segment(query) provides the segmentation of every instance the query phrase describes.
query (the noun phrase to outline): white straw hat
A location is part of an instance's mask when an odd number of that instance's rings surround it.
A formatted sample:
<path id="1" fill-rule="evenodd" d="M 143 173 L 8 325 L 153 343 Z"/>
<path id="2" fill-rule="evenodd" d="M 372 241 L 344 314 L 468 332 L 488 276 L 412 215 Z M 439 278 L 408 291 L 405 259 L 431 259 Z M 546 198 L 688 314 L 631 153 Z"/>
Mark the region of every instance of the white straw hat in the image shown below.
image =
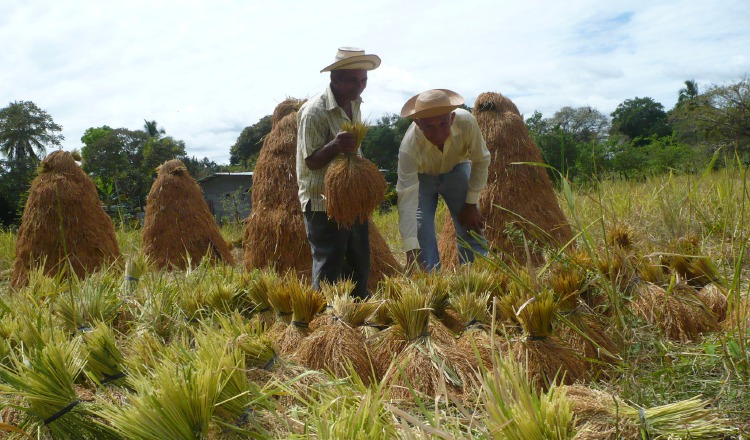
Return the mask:
<path id="1" fill-rule="evenodd" d="M 353 69 L 374 70 L 380 65 L 381 61 L 377 55 L 371 54 L 366 54 L 363 49 L 351 47 L 340 47 L 337 52 L 335 62 L 322 69 L 321 72 L 336 70 Z"/>
<path id="2" fill-rule="evenodd" d="M 464 103 L 464 98 L 457 93 L 447 89 L 433 89 L 421 93 L 408 100 L 401 110 L 401 117 L 415 119 L 442 115 L 447 114 L 459 107 Z"/>

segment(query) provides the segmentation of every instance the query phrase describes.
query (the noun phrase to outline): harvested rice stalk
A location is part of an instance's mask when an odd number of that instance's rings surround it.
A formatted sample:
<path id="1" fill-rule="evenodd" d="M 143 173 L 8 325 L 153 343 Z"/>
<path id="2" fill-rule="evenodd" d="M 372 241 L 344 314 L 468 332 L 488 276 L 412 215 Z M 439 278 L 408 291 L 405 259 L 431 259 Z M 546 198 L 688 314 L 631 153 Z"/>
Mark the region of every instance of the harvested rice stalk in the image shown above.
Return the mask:
<path id="1" fill-rule="evenodd" d="M 366 159 L 355 154 L 344 154 L 329 165 L 325 175 L 324 186 L 324 196 L 326 203 L 326 211 L 329 217 L 337 222 L 341 227 L 350 228 L 356 223 L 366 222 L 383 200 L 387 186 L 385 179 L 375 164 Z M 352 132 L 356 135 L 358 149 L 366 133 L 368 127 L 363 123 L 358 122 L 353 124 L 342 124 L 342 130 Z"/>
<path id="2" fill-rule="evenodd" d="M 125 265 L 125 269 L 123 277 L 123 282 L 121 288 L 122 294 L 127 297 L 133 294 L 137 288 L 138 284 L 147 264 L 145 257 L 138 255 L 128 257 Z"/>
<path id="3" fill-rule="evenodd" d="M 552 321 L 557 311 L 557 305 L 554 300 L 552 292 L 545 290 L 529 298 L 516 309 L 516 314 L 523 330 L 525 336 L 511 345 L 511 350 L 516 361 L 524 364 L 530 377 L 538 386 L 546 388 L 555 383 L 562 383 L 571 384 L 586 378 L 586 366 L 580 356 L 557 337 L 551 334 L 552 330 Z"/>
<path id="4" fill-rule="evenodd" d="M 415 288 L 403 292 L 401 298 L 392 302 L 388 308 L 394 320 L 394 325 L 384 332 L 385 336 L 379 343 L 394 346 L 401 345 L 405 348 L 398 352 L 383 376 L 383 382 L 391 389 L 390 398 L 401 399 L 412 399 L 415 392 L 432 400 L 444 383 L 451 393 L 462 394 L 472 379 L 474 366 L 471 362 L 472 356 L 458 348 L 455 344 L 435 339 L 431 336 L 430 321 L 430 310 L 427 306 L 427 298 Z M 381 351 L 379 365 L 383 365 L 382 356 L 391 356 L 389 351 Z"/>
<path id="5" fill-rule="evenodd" d="M 313 290 L 311 286 L 290 280 L 290 282 L 286 283 L 291 302 L 292 310 L 292 319 L 290 323 L 282 333 L 277 338 L 276 343 L 281 353 L 284 354 L 290 353 L 298 349 L 303 339 L 310 335 L 311 331 L 309 325 L 313 318 L 325 308 L 325 299 L 322 294 L 318 291 Z"/>
<path id="6" fill-rule="evenodd" d="M 716 331 L 718 327 L 717 318 L 700 298 L 695 290 L 685 283 L 674 283 L 666 289 L 651 283 L 639 283 L 636 295 L 631 305 L 633 312 L 651 324 L 661 329 L 665 337 L 677 341 L 683 342 L 700 340 L 703 332 Z"/>
<path id="7" fill-rule="evenodd" d="M 665 286 L 669 284 L 669 276 L 668 267 L 662 263 L 660 259 L 656 258 L 645 258 L 638 264 L 638 274 L 641 280 L 661 286 Z"/>
<path id="8" fill-rule="evenodd" d="M 480 395 L 488 414 L 486 424 L 491 438 L 520 440 L 537 439 L 572 439 L 575 433 L 575 419 L 572 406 L 566 398 L 566 388 L 552 384 L 548 391 L 539 391 L 538 385 L 529 380 L 521 365 L 513 360 L 496 357 L 494 367 L 481 378 L 481 391 Z"/>
<path id="9" fill-rule="evenodd" d="M 267 301 L 272 308 L 276 316 L 274 323 L 268 331 L 272 335 L 272 339 L 276 340 L 286 329 L 291 322 L 293 313 L 291 295 L 291 290 L 297 289 L 298 290 L 302 288 L 295 275 L 291 272 L 287 272 L 280 281 L 274 284 L 267 292 Z"/>
<path id="10" fill-rule="evenodd" d="M 452 307 L 457 313 L 463 331 L 457 341 L 457 345 L 468 352 L 475 354 L 486 368 L 491 367 L 493 354 L 495 350 L 495 344 L 500 343 L 498 335 L 491 336 L 492 317 L 489 311 L 488 304 L 491 293 L 487 291 L 481 294 L 465 291 L 455 296 L 452 302 Z"/>
<path id="11" fill-rule="evenodd" d="M 116 343 L 115 334 L 112 328 L 102 322 L 95 324 L 92 330 L 82 335 L 87 353 L 86 358 L 87 359 L 85 369 L 95 380 L 104 385 L 109 383 L 120 384 L 125 376 L 123 365 L 123 356 L 119 348 Z"/>
<path id="12" fill-rule="evenodd" d="M 111 430 L 89 404 L 90 396 L 79 395 L 83 390 L 75 388 L 74 383 L 84 367 L 85 361 L 80 354 L 80 338 L 67 341 L 50 343 L 40 350 L 21 355 L 15 353 L 11 354 L 12 367 L 0 365 L 0 393 L 19 397 L 22 403 L 14 408 L 24 413 L 25 420 L 22 424 L 27 432 L 39 433 L 39 438 L 71 439 L 90 438 L 101 439 L 114 437 Z"/>
<path id="13" fill-rule="evenodd" d="M 727 290 L 721 286 L 713 283 L 710 283 L 701 288 L 698 292 L 699 297 L 714 314 L 717 318 L 717 322 L 722 322 L 727 318 L 728 302 L 727 298 L 728 294 Z"/>
<path id="14" fill-rule="evenodd" d="M 365 385 L 369 385 L 374 377 L 374 371 L 364 335 L 358 328 L 364 324 L 379 306 L 377 302 L 359 302 L 352 298 L 347 292 L 334 298 L 330 302 L 332 315 L 334 319 L 330 324 L 320 327 L 309 336 L 296 353 L 295 359 L 308 368 L 332 372 L 334 376 L 342 378 L 355 373 Z"/>
<path id="15" fill-rule="evenodd" d="M 611 225 L 607 232 L 607 241 L 609 245 L 618 247 L 627 251 L 633 250 L 634 239 L 633 238 L 634 232 L 632 226 L 618 222 Z"/>
<path id="16" fill-rule="evenodd" d="M 354 283 L 351 279 L 346 278 L 330 283 L 322 280 L 320 287 L 322 293 L 326 301 L 326 305 L 323 311 L 316 316 L 310 324 L 310 330 L 314 331 L 319 327 L 331 324 L 335 321 L 335 317 L 332 311 L 332 304 L 339 296 L 350 296 L 350 294 L 354 288 Z"/>
<path id="17" fill-rule="evenodd" d="M 637 408 L 608 393 L 582 386 L 575 385 L 565 387 L 568 399 L 573 405 L 578 432 L 575 440 L 616 440 L 622 438 L 725 438 L 737 433 L 736 428 L 732 427 L 727 420 L 720 418 L 708 408 L 709 402 L 696 397 L 670 404 L 649 408 Z"/>
<path id="18" fill-rule="evenodd" d="M 266 328 L 270 328 L 275 321 L 274 310 L 269 300 L 269 294 L 281 281 L 277 273 L 271 270 L 258 271 L 255 277 L 253 277 L 247 286 L 246 293 L 247 295 L 255 305 L 253 313 Z"/>

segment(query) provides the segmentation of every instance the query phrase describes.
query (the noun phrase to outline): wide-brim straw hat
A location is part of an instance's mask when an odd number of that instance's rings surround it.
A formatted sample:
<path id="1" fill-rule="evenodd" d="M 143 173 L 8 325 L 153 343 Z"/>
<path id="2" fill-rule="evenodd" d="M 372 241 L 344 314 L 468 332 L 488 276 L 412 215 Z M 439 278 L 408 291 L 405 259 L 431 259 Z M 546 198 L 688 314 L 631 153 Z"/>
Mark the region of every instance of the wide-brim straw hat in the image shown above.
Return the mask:
<path id="1" fill-rule="evenodd" d="M 447 89 L 434 89 L 426 91 L 414 96 L 406 102 L 401 111 L 401 117 L 414 119 L 432 117 L 447 114 L 459 107 L 464 103 L 464 98 L 457 93 Z"/>
<path id="2" fill-rule="evenodd" d="M 337 52 L 335 62 L 322 69 L 321 72 L 325 72 L 335 70 L 353 69 L 374 70 L 380 65 L 381 61 L 377 55 L 371 54 L 365 54 L 364 49 L 349 47 L 340 47 Z"/>

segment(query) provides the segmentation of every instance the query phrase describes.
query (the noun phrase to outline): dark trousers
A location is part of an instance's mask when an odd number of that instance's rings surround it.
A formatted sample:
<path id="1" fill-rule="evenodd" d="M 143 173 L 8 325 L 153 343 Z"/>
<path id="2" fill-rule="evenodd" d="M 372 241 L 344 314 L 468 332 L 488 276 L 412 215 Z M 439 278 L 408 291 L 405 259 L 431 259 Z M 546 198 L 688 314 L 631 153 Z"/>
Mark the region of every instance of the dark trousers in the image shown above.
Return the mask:
<path id="1" fill-rule="evenodd" d="M 306 231 L 312 254 L 312 265 L 313 285 L 315 289 L 319 289 L 321 280 L 332 283 L 343 278 L 349 278 L 354 281 L 355 287 L 351 294 L 362 299 L 367 297 L 367 285 L 370 269 L 370 254 L 368 222 L 355 224 L 351 229 L 340 228 L 334 220 L 330 220 L 325 212 L 311 211 L 308 204 L 304 213 L 304 219 Z"/>

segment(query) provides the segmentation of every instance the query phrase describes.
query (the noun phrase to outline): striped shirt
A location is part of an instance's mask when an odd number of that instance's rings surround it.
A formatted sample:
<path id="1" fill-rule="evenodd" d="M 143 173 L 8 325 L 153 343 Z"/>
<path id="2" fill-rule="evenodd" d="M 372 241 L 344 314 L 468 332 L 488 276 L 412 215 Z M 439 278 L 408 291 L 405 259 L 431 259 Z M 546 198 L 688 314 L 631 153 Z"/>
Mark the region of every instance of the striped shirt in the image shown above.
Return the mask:
<path id="1" fill-rule="evenodd" d="M 299 190 L 298 196 L 304 212 L 307 201 L 311 201 L 311 211 L 325 211 L 324 188 L 324 178 L 329 165 L 317 170 L 310 170 L 304 161 L 316 150 L 324 146 L 335 138 L 343 123 L 350 121 L 344 110 L 337 103 L 334 95 L 329 85 L 324 93 L 307 101 L 300 109 L 297 116 L 298 127 L 297 140 L 296 170 Z M 361 122 L 360 105 L 362 101 L 360 98 L 352 102 L 352 111 L 354 122 Z M 361 151 L 357 151 L 360 156 Z"/>
<path id="2" fill-rule="evenodd" d="M 480 193 L 487 183 L 488 169 L 491 157 L 476 120 L 468 111 L 456 108 L 450 136 L 446 141 L 442 151 L 429 141 L 415 123 L 411 124 L 404 136 L 399 150 L 397 192 L 398 196 L 399 228 L 406 251 L 420 248 L 417 236 L 417 220 L 416 215 L 419 202 L 419 186 L 418 173 L 435 176 L 450 172 L 458 163 L 471 162 L 471 169 L 465 203 L 476 204 Z"/>

